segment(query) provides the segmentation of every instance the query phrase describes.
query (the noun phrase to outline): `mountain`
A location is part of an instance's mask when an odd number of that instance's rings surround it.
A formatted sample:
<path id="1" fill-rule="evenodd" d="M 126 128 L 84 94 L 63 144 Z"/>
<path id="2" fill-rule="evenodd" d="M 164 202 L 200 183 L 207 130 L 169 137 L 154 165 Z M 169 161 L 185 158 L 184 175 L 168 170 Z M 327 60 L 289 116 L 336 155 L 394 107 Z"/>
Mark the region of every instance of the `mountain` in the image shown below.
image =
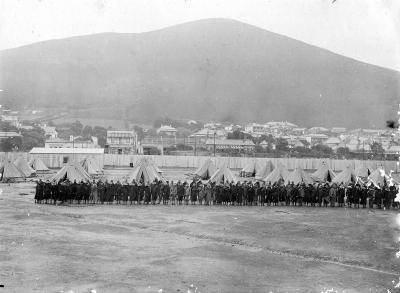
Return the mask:
<path id="1" fill-rule="evenodd" d="M 183 24 L 155 31 L 138 34 L 105 33 L 43 42 L 0 52 L 0 86 L 3 90 L 1 102 L 21 106 L 73 108 L 79 110 L 85 110 L 93 116 L 124 117 L 139 121 L 151 121 L 158 117 L 167 116 L 175 118 L 208 119 L 237 122 L 285 120 L 307 126 L 384 127 L 386 119 L 395 119 L 400 95 L 400 73 L 395 71 L 364 63 L 237 21 L 222 19 L 208 19 Z"/>

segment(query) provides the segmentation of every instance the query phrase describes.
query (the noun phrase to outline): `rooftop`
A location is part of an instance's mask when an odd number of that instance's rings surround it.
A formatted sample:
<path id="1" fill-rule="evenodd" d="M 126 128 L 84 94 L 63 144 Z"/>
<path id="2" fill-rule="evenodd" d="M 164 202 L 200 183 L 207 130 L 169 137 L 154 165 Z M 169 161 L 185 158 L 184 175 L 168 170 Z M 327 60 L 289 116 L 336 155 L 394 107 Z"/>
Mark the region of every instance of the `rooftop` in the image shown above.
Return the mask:
<path id="1" fill-rule="evenodd" d="M 4 138 L 5 137 L 19 137 L 22 136 L 18 133 L 14 132 L 0 132 L 0 137 Z"/>
<path id="2" fill-rule="evenodd" d="M 100 148 L 54 148 L 34 147 L 30 152 L 30 154 L 102 154 L 104 153 L 104 149 Z"/>
<path id="3" fill-rule="evenodd" d="M 255 146 L 255 145 L 252 140 L 246 139 L 247 140 L 235 139 L 222 139 L 224 140 L 219 139 L 215 139 L 215 144 L 218 145 L 240 145 L 251 146 Z M 214 145 L 214 139 L 209 139 L 206 141 L 206 145 Z"/>

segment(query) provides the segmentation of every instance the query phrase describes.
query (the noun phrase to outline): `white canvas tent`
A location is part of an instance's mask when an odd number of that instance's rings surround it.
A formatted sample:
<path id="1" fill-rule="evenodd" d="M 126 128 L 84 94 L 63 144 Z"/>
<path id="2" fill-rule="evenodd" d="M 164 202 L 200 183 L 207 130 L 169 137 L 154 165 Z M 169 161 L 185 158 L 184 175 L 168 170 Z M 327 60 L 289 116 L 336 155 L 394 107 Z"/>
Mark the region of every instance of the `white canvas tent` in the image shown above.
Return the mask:
<path id="1" fill-rule="evenodd" d="M 332 169 L 330 168 L 326 162 L 322 162 L 320 166 L 315 172 L 311 174 L 311 177 L 314 181 L 319 182 L 332 182 L 336 175 Z"/>
<path id="2" fill-rule="evenodd" d="M 350 166 L 348 166 L 348 167 L 338 174 L 337 175 L 332 181 L 333 183 L 340 184 L 342 183 L 343 184 L 346 186 L 350 184 L 351 183 L 357 183 L 358 179 L 358 178 L 355 173 L 353 168 Z"/>
<path id="3" fill-rule="evenodd" d="M 382 186 L 387 182 L 387 178 L 386 178 L 384 169 L 382 168 L 377 168 L 376 170 L 371 173 L 368 177 L 368 182 L 373 184 L 376 186 L 384 187 Z"/>
<path id="4" fill-rule="evenodd" d="M 97 163 L 93 158 L 88 157 L 84 159 L 81 164 L 84 170 L 91 175 L 94 176 L 102 175 L 104 172 L 103 170 Z"/>
<path id="5" fill-rule="evenodd" d="M 141 182 L 148 185 L 150 184 L 156 179 L 159 181 L 165 181 L 161 174 L 157 171 L 158 168 L 148 160 L 144 159 L 138 162 L 138 163 L 127 177 L 127 180 L 130 184 L 134 181 L 138 183 Z"/>
<path id="6" fill-rule="evenodd" d="M 36 173 L 44 173 L 49 172 L 49 170 L 48 168 L 41 159 L 37 157 L 38 158 L 33 158 L 29 161 L 28 165 L 36 171 Z"/>
<path id="7" fill-rule="evenodd" d="M 222 184 L 226 183 L 224 182 L 229 182 L 229 183 L 233 181 L 235 183 L 237 182 L 237 178 L 236 177 L 230 169 L 225 165 L 215 171 L 213 175 L 211 176 L 210 181 L 216 183 L 217 185 Z"/>
<path id="8" fill-rule="evenodd" d="M 364 179 L 368 178 L 368 177 L 372 172 L 372 170 L 364 165 L 365 164 L 360 164 L 355 170 L 355 175 L 358 177 L 364 178 Z"/>
<path id="9" fill-rule="evenodd" d="M 305 172 L 304 170 L 299 167 L 296 168 L 296 169 L 289 173 L 285 181 L 288 183 L 294 182 L 292 183 L 296 184 L 303 183 L 308 184 L 312 184 L 313 182 L 313 181 L 310 175 Z"/>
<path id="10" fill-rule="evenodd" d="M 270 183 L 272 184 L 283 180 L 284 181 L 286 180 L 289 174 L 289 171 L 282 165 L 278 165 L 264 180 L 265 182 Z"/>
<path id="11" fill-rule="evenodd" d="M 255 178 L 255 179 L 260 180 L 264 179 L 265 178 L 274 170 L 274 166 L 270 160 L 268 160 L 265 165 L 262 166 L 260 170 L 256 173 Z"/>
<path id="12" fill-rule="evenodd" d="M 21 170 L 18 169 L 12 162 L 6 161 L 5 161 L 3 165 L 0 168 L 0 180 L 1 182 L 20 181 L 25 179 L 25 177 Z"/>
<path id="13" fill-rule="evenodd" d="M 261 169 L 261 167 L 259 163 L 255 160 L 250 160 L 240 172 L 239 175 L 242 177 L 254 177 L 258 171 L 259 172 Z"/>
<path id="14" fill-rule="evenodd" d="M 67 179 L 72 182 L 76 181 L 77 182 L 91 180 L 91 176 L 87 173 L 79 163 L 75 162 L 70 162 L 63 166 L 51 179 L 51 181 L 54 181 L 58 182 L 59 180 L 63 181 Z"/>
<path id="15" fill-rule="evenodd" d="M 195 171 L 194 176 L 195 178 L 199 178 L 203 180 L 206 180 L 210 178 L 214 174 L 217 169 L 211 159 L 207 159 L 203 164 L 202 166 L 201 166 Z"/>
<path id="16" fill-rule="evenodd" d="M 25 177 L 30 177 L 34 175 L 35 175 L 36 171 L 32 168 L 24 158 L 20 157 L 14 161 L 14 165 L 23 173 Z"/>

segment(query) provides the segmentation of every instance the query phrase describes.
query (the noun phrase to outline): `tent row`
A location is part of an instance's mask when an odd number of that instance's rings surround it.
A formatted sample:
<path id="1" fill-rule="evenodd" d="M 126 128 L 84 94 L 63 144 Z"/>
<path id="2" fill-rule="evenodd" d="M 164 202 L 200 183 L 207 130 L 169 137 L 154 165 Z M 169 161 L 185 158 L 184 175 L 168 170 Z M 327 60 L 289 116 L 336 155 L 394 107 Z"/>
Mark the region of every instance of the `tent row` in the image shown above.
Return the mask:
<path id="1" fill-rule="evenodd" d="M 302 183 L 309 184 L 316 183 L 326 183 L 326 182 L 346 185 L 359 182 L 376 185 L 376 186 L 391 182 L 391 177 L 385 174 L 384 170 L 381 168 L 374 170 L 362 165 L 355 169 L 349 166 L 337 175 L 324 161 L 314 173 L 309 174 L 299 167 L 290 172 L 282 165 L 278 165 L 275 169 L 271 161 L 267 161 L 265 165 L 261 166 L 256 161 L 252 161 L 238 173 L 242 177 L 253 177 L 257 180 L 265 181 L 266 183 L 285 182 L 285 183 L 292 182 L 295 184 Z M 218 184 L 228 181 L 238 182 L 236 177 L 226 165 L 218 169 L 210 158 L 203 165 L 198 168 L 194 174 L 194 178 L 205 180 L 209 180 Z"/>
<path id="2" fill-rule="evenodd" d="M 47 167 L 40 158 L 34 158 L 28 162 L 21 157 L 12 162 L 7 160 L 1 165 L 0 170 L 0 181 L 4 182 L 17 181 L 25 180 L 27 178 L 35 176 L 36 174 L 45 173 L 49 171 Z"/>
<path id="3" fill-rule="evenodd" d="M 49 172 L 49 169 L 41 159 L 37 157 L 33 158 L 28 162 L 24 158 L 20 157 L 13 162 L 5 161 L 0 168 L 0 180 L 4 182 L 13 181 L 21 181 L 39 174 L 45 174 Z M 58 180 L 64 177 L 73 181 L 76 180 L 86 180 L 103 174 L 103 169 L 99 167 L 95 160 L 91 158 L 87 158 L 79 164 L 75 163 L 68 163 L 55 174 L 50 180 Z M 81 172 L 81 168 L 86 172 Z M 78 168 L 80 172 L 75 172 Z M 74 174 L 70 176 L 64 174 Z M 83 175 L 79 176 L 78 177 L 78 173 Z"/>

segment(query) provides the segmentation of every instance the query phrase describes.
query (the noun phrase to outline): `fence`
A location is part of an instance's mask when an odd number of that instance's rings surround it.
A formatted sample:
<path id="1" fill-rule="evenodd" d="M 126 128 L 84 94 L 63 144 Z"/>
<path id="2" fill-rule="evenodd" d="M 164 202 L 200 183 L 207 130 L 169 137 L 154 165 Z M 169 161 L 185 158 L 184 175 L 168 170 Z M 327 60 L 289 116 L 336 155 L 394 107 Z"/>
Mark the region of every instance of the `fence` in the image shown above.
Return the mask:
<path id="1" fill-rule="evenodd" d="M 366 161 L 360 160 L 340 160 L 332 159 L 302 158 L 257 158 L 235 157 L 222 157 L 192 156 L 175 156 L 143 155 L 129 155 L 107 154 L 100 154 L 96 155 L 90 155 L 100 166 L 125 167 L 129 166 L 131 163 L 135 164 L 141 158 L 145 157 L 153 160 L 156 165 L 162 167 L 198 168 L 210 157 L 218 167 L 225 164 L 230 168 L 235 169 L 240 169 L 250 162 L 255 161 L 262 164 L 270 160 L 276 167 L 279 163 L 289 169 L 300 167 L 306 170 L 314 170 L 318 168 L 322 162 L 326 162 L 334 171 L 340 171 L 351 165 L 354 169 L 363 164 L 372 169 L 382 166 L 387 171 L 391 170 L 398 172 L 397 161 L 384 161 L 370 160 Z M 16 152 L 10 152 L 8 153 L 0 152 L 0 159 L 1 163 L 5 160 L 13 161 L 17 158 L 21 156 L 27 160 L 33 157 L 39 157 L 49 168 L 59 168 L 63 166 L 64 162 L 64 157 L 68 156 L 70 160 L 81 161 L 89 155 L 77 154 L 73 155 L 57 154 L 38 154 L 32 155 L 28 153 Z"/>

